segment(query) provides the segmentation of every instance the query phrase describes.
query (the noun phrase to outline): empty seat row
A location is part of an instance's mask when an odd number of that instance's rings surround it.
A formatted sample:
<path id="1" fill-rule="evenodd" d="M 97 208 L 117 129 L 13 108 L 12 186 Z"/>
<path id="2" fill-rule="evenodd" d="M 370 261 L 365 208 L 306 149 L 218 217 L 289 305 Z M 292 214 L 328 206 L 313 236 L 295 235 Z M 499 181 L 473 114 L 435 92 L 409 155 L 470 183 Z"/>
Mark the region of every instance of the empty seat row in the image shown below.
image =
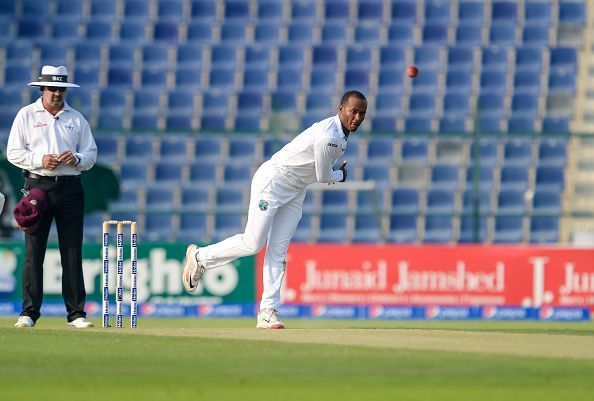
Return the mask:
<path id="1" fill-rule="evenodd" d="M 229 24 L 214 29 L 201 22 L 189 24 L 183 27 L 171 22 L 156 23 L 148 28 L 145 22 L 125 21 L 114 27 L 111 22 L 99 22 L 83 26 L 76 23 L 66 24 L 60 21 L 49 27 L 43 25 L 39 26 L 39 22 L 24 23 L 18 28 L 23 33 L 17 38 L 13 38 L 10 33 L 12 29 L 10 20 L 5 20 L 4 31 L 0 30 L 0 40 L 8 41 L 27 39 L 42 41 L 49 37 L 62 43 L 79 41 L 101 43 L 115 42 L 133 44 L 156 43 L 215 44 L 242 45 L 246 44 L 269 45 L 284 44 L 297 45 L 312 44 L 343 45 L 354 42 L 374 46 L 390 44 L 409 45 L 418 45 L 424 43 L 469 46 L 485 45 L 502 46 L 517 46 L 521 45 L 540 46 L 583 44 L 584 40 L 583 28 L 561 27 L 554 29 L 548 26 L 525 26 L 518 34 L 508 26 L 493 26 L 485 36 L 482 26 L 473 24 L 457 26 L 453 41 L 444 36 L 433 38 L 426 32 L 421 40 L 417 39 L 415 27 L 395 24 L 386 28 L 380 26 L 364 24 L 349 28 L 343 25 L 330 25 L 319 27 L 297 23 L 289 26 L 272 25 L 265 23 L 251 27 L 243 24 Z"/>
<path id="2" fill-rule="evenodd" d="M 355 134 L 349 141 L 345 155 L 354 164 L 384 167 L 389 167 L 394 164 L 413 162 L 425 164 L 454 164 L 471 167 L 475 164 L 471 161 L 478 159 L 481 165 L 487 167 L 500 166 L 519 166 L 528 167 L 536 164 L 543 165 L 565 166 L 567 158 L 567 139 L 554 137 L 538 139 L 482 137 L 477 143 L 459 137 L 430 139 L 422 136 L 397 138 L 375 135 L 370 136 Z M 293 136 L 267 137 L 248 135 L 222 136 L 185 136 L 181 135 L 161 136 L 140 136 L 96 135 L 96 141 L 99 151 L 99 158 L 108 159 L 111 165 L 137 161 L 143 163 L 161 160 L 162 161 L 179 163 L 198 162 L 214 162 L 218 164 L 248 161 L 257 163 L 268 158 L 290 140 Z"/>
<path id="3" fill-rule="evenodd" d="M 443 216 L 433 216 L 419 217 L 412 215 L 393 215 L 378 219 L 373 216 L 362 214 L 352 216 L 329 213 L 314 215 L 305 213 L 298 226 L 294 236 L 295 242 L 342 243 L 360 242 L 377 243 L 448 243 L 452 242 L 535 243 L 555 243 L 559 237 L 559 218 L 555 216 L 541 216 L 529 218 L 518 216 L 506 216 L 482 218 L 477 222 L 473 216 L 465 215 L 459 217 Z M 187 212 L 176 214 L 158 212 L 142 213 L 122 211 L 124 212 L 96 213 L 87 217 L 84 230 L 85 240 L 97 240 L 100 236 L 101 221 L 105 219 L 132 220 L 139 221 L 140 241 L 171 241 L 212 242 L 221 240 L 243 231 L 245 220 L 245 214 L 241 212 L 221 212 L 217 213 Z"/>
<path id="4" fill-rule="evenodd" d="M 187 88 L 176 90 L 146 89 L 132 90 L 115 87 L 107 87 L 100 91 L 96 90 L 75 89 L 68 94 L 67 102 L 86 115 L 93 128 L 112 130 L 132 129 L 143 130 L 214 130 L 223 131 L 229 129 L 258 132 L 275 130 L 274 122 L 278 114 L 292 112 L 286 119 L 300 122 L 294 129 L 306 128 L 314 122 L 335 114 L 338 92 L 318 91 L 303 95 L 283 91 L 262 93 L 251 90 L 227 93 L 211 90 L 195 92 Z M 410 96 L 381 91 L 370 103 L 373 107 L 361 128 L 362 132 L 369 131 L 392 133 L 397 132 L 442 132 L 465 133 L 478 129 L 489 132 L 509 132 L 531 134 L 535 132 L 567 132 L 572 114 L 571 102 L 575 95 L 570 92 L 549 93 L 545 98 L 526 92 L 511 96 L 499 93 L 483 93 L 476 97 L 457 93 L 449 93 L 443 96 L 426 93 L 414 93 Z M 4 102 L 11 113 L 39 96 L 39 91 L 33 90 L 24 95 L 21 88 L 5 88 L 1 92 L 9 96 Z M 555 123 L 556 120 L 564 121 L 564 125 Z"/>
<path id="5" fill-rule="evenodd" d="M 127 20 L 115 24 L 110 20 L 93 20 L 86 23 L 79 20 L 71 21 L 67 24 L 61 19 L 52 23 L 29 17 L 13 22 L 9 20 L 3 21 L 9 25 L 5 32 L 0 31 L 0 40 L 29 39 L 41 40 L 47 37 L 64 42 L 80 40 L 102 43 L 117 42 L 138 44 L 152 42 L 168 43 L 275 44 L 279 43 L 298 44 L 321 44 L 344 45 L 354 41 L 371 45 L 396 44 L 413 45 L 423 43 L 435 44 L 488 45 L 508 46 L 527 45 L 546 46 L 556 44 L 565 44 L 576 40 L 583 43 L 583 25 L 570 30 L 560 27 L 556 29 L 547 24 L 517 26 L 514 22 L 494 23 L 487 27 L 476 22 L 455 24 L 454 34 L 450 34 L 451 23 L 431 23 L 418 27 L 414 25 L 404 25 L 397 21 L 384 25 L 372 25 L 367 22 L 360 22 L 350 26 L 340 22 L 329 22 L 324 24 L 296 22 L 288 24 L 265 21 L 254 23 L 247 23 L 234 21 L 221 23 L 211 26 L 201 21 L 182 23 L 171 21 L 150 22 L 135 20 Z M 13 29 L 17 32 L 14 36 L 10 33 Z M 422 32 L 418 36 L 416 30 Z M 12 30 L 10 24 L 15 26 Z"/>
<path id="6" fill-rule="evenodd" d="M 306 197 L 303 208 L 306 213 L 314 214 L 327 212 L 340 214 L 401 215 L 437 215 L 446 216 L 464 214 L 474 214 L 482 216 L 497 215 L 560 215 L 562 210 L 560 188 L 551 186 L 538 187 L 533 195 L 524 188 L 501 189 L 498 193 L 490 188 L 470 187 L 463 191 L 456 191 L 431 186 L 427 191 L 412 187 L 398 187 L 394 189 L 369 191 L 363 190 L 336 190 L 328 191 L 310 190 Z M 141 189 L 124 186 L 120 198 L 110 204 L 109 210 L 119 212 L 144 210 L 176 213 L 180 211 L 206 212 L 223 211 L 241 212 L 246 208 L 249 184 L 249 179 L 237 186 L 227 183 L 218 184 L 215 189 L 209 183 L 199 182 L 173 187 L 164 186 L 158 182 L 146 185 Z"/>
<path id="7" fill-rule="evenodd" d="M 558 5 L 536 0 L 528 0 L 523 5 L 508 1 L 497 0 L 490 4 L 471 0 L 461 0 L 456 8 L 449 1 L 427 2 L 421 10 L 413 0 L 363 0 L 356 2 L 357 8 L 344 7 L 350 3 L 344 0 L 327 0 L 321 9 L 316 8 L 313 0 L 270 1 L 260 1 L 256 10 L 249 9 L 249 0 L 231 0 L 227 1 L 207 0 L 157 0 L 157 16 L 168 15 L 183 16 L 185 11 L 189 11 L 191 16 L 201 17 L 210 16 L 215 17 L 218 12 L 217 5 L 223 5 L 223 13 L 226 18 L 283 18 L 287 10 L 291 19 L 314 19 L 320 17 L 330 19 L 347 20 L 353 18 L 379 20 L 385 15 L 397 20 L 438 20 L 449 19 L 452 11 L 457 11 L 456 15 L 458 19 L 483 20 L 488 8 L 494 20 L 511 19 L 540 20 L 551 21 L 553 8 L 559 7 L 559 21 L 585 23 L 585 4 L 581 0 L 562 2 Z M 0 10 L 2 15 L 20 15 L 43 16 L 57 15 L 65 17 L 84 17 L 88 12 L 89 16 L 114 18 L 121 13 L 126 17 L 148 16 L 150 11 L 150 2 L 135 0 L 91 0 L 87 11 L 81 2 L 74 0 L 59 0 L 51 2 L 40 3 L 34 0 L 25 0 L 15 4 L 7 4 Z M 191 10 L 184 10 L 188 5 Z M 123 5 L 123 10 L 118 8 Z"/>
<path id="8" fill-rule="evenodd" d="M 516 191 L 523 194 L 529 191 L 543 189 L 562 190 L 565 183 L 563 166 L 543 165 L 535 168 L 515 165 L 506 166 L 493 172 L 493 166 L 480 166 L 477 173 L 474 165 L 462 169 L 456 165 L 441 164 L 430 167 L 418 164 L 403 164 L 396 167 L 364 166 L 353 166 L 349 175 L 356 181 L 372 181 L 377 188 L 388 188 L 408 186 L 420 189 L 429 188 L 452 192 L 475 187 Z M 218 166 L 211 162 L 196 162 L 186 165 L 181 163 L 159 162 L 153 167 L 146 168 L 146 163 L 138 162 L 124 162 L 117 169 L 123 183 L 132 188 L 145 186 L 154 183 L 163 186 L 190 183 L 197 185 L 227 185 L 248 186 L 256 166 L 251 160 L 242 163 L 233 162 L 224 166 Z"/>
<path id="9" fill-rule="evenodd" d="M 363 41 L 382 36 L 381 40 L 396 42 L 403 40 L 415 41 L 418 36 L 421 41 L 441 43 L 448 40 L 448 27 L 458 27 L 454 38 L 459 41 L 469 40 L 473 43 L 481 43 L 482 26 L 487 26 L 489 30 L 486 40 L 497 43 L 514 43 L 515 29 L 510 29 L 510 25 L 537 29 L 521 33 L 525 42 L 536 39 L 549 44 L 547 28 L 568 25 L 582 28 L 585 24 L 586 7 L 583 1 L 552 3 L 538 1 L 519 4 L 507 1 L 496 1 L 485 5 L 480 2 L 429 2 L 420 6 L 412 1 L 398 1 L 364 0 L 356 2 L 329 0 L 321 5 L 313 1 L 263 1 L 251 6 L 249 0 L 217 1 L 204 1 L 166 0 L 154 2 L 134 0 L 124 2 L 115 0 L 84 2 L 61 0 L 41 4 L 34 0 L 6 4 L 1 11 L 9 23 L 16 18 L 14 32 L 17 37 L 41 38 L 47 35 L 48 28 L 56 38 L 66 39 L 80 37 L 79 23 L 85 24 L 84 35 L 87 40 L 163 40 L 172 41 L 189 40 L 217 40 L 208 28 L 212 25 L 221 24 L 220 40 L 246 40 L 245 27 L 254 24 L 262 24 L 255 27 L 255 40 L 277 42 L 286 36 L 288 40 L 306 40 L 310 42 L 317 38 L 306 35 L 308 24 L 335 24 L 320 34 L 322 40 L 352 40 Z M 293 33 L 280 33 L 274 28 L 281 24 L 301 24 Z M 363 28 L 352 37 L 341 33 L 347 26 L 359 24 Z M 374 33 L 374 28 L 390 26 L 386 39 L 384 33 Z M 47 27 L 44 22 L 53 20 L 70 22 Z M 15 39 L 11 35 L 12 28 L 3 32 L 7 39 Z M 113 30 L 112 25 L 121 21 L 123 26 Z M 235 25 L 237 29 L 225 29 L 225 24 Z M 421 35 L 415 35 L 412 28 L 421 29 Z M 150 23 L 150 29 L 145 28 Z"/>
<path id="10" fill-rule="evenodd" d="M 72 0 L 59 0 L 41 3 L 34 0 L 26 0 L 12 4 L 7 4 L 2 7 L 0 15 L 37 16 L 47 17 L 109 19 L 152 19 L 180 21 L 190 19 L 197 19 L 209 22 L 220 19 L 245 21 L 254 20 L 301 20 L 306 21 L 319 20 L 347 22 L 359 20 L 377 23 L 388 20 L 395 20 L 402 23 L 429 22 L 473 21 L 484 22 L 489 15 L 493 21 L 506 21 L 532 23 L 552 23 L 555 16 L 558 23 L 585 24 L 586 10 L 584 1 L 568 1 L 553 4 L 537 0 L 520 3 L 499 0 L 485 3 L 471 0 L 456 2 L 444 1 L 420 3 L 424 6 L 420 8 L 414 0 L 360 0 L 356 2 L 345 0 L 326 0 L 320 8 L 313 0 L 274 1 L 270 0 L 257 2 L 256 7 L 252 8 L 249 0 L 159 0 L 155 3 L 136 0 L 93 0 L 85 7 L 83 2 Z"/>
<path id="11" fill-rule="evenodd" d="M 510 69 L 510 63 L 515 60 L 516 69 L 540 71 L 546 59 L 551 69 L 571 72 L 577 69 L 577 51 L 575 47 L 561 46 L 482 46 L 478 45 L 452 46 L 431 44 L 401 45 L 394 43 L 380 46 L 351 43 L 340 45 L 316 45 L 311 43 L 287 45 L 276 43 L 263 45 L 231 45 L 207 43 L 167 44 L 153 42 L 140 44 L 122 43 L 112 43 L 102 44 L 83 41 L 56 43 L 52 40 L 36 42 L 25 40 L 8 42 L 0 53 L 1 60 L 8 66 L 31 66 L 33 60 L 39 59 L 43 63 L 59 61 L 63 64 L 72 64 L 74 73 L 80 66 L 97 68 L 104 67 L 169 67 L 172 71 L 179 67 L 193 67 L 200 70 L 209 67 L 270 67 L 273 73 L 282 66 L 296 68 L 307 67 L 311 58 L 311 65 L 319 68 L 325 66 L 345 68 L 380 68 L 403 67 L 407 64 L 417 64 L 422 71 L 445 70 L 445 66 L 452 66 L 470 73 L 474 65 L 482 65 L 484 71 Z"/>

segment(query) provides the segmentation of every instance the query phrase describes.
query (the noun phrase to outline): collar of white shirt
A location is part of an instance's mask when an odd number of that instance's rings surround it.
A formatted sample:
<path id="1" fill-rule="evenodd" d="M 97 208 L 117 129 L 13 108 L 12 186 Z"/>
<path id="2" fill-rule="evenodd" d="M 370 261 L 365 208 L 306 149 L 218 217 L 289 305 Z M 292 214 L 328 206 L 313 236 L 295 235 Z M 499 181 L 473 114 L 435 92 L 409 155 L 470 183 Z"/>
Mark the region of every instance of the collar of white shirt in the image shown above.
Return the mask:
<path id="1" fill-rule="evenodd" d="M 337 114 L 334 119 L 340 133 L 342 134 L 343 138 L 343 139 L 347 140 L 349 138 L 345 135 L 343 127 L 338 114 Z"/>

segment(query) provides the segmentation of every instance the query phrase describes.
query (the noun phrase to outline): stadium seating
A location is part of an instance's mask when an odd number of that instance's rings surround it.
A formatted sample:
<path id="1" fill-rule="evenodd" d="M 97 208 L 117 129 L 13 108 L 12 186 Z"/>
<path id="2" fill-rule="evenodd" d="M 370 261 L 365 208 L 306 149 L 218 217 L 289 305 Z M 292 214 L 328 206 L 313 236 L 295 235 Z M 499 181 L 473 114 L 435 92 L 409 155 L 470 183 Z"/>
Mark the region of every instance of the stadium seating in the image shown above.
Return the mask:
<path id="1" fill-rule="evenodd" d="M 318 195 L 297 237 L 309 242 L 332 237 L 332 229 L 347 229 L 346 241 L 439 242 L 474 240 L 466 216 L 478 203 L 481 215 L 480 240 L 498 242 L 522 241 L 538 243 L 560 239 L 559 219 L 571 149 L 567 134 L 574 131 L 582 55 L 586 41 L 590 3 L 582 1 L 502 1 L 324 0 L 249 1 L 245 0 L 86 0 L 19 1 L 17 7 L 3 2 L 0 29 L 0 82 L 3 86 L 0 121 L 4 140 L 17 110 L 37 97 L 39 92 L 25 88 L 43 64 L 67 65 L 74 81 L 83 87 L 69 91 L 67 101 L 87 117 L 96 135 L 100 162 L 115 167 L 126 188 L 136 188 L 138 204 L 145 208 L 146 190 L 153 185 L 182 186 L 189 184 L 247 188 L 255 167 L 276 151 L 277 130 L 292 134 L 278 142 L 285 144 L 297 130 L 334 113 L 343 91 L 354 88 L 363 91 L 369 99 L 368 120 L 350 140 L 346 156 L 353 171 L 349 178 L 375 181 L 376 200 L 365 199 L 365 192 L 353 190 L 336 206 L 330 200 L 334 195 Z M 140 214 L 155 239 L 196 237 L 210 240 L 240 227 L 241 215 L 233 225 L 229 215 L 214 217 L 217 195 L 202 196 L 201 214 L 176 215 L 182 203 L 172 201 L 172 217 Z M 406 219 L 401 217 L 400 189 L 417 194 Z M 354 204 L 372 214 L 378 201 L 382 213 L 377 225 L 360 215 Z M 503 220 L 502 211 L 523 214 L 521 227 Z M 403 70 L 412 63 L 422 71 L 413 81 L 407 78 Z M 324 207 L 337 207 L 341 212 L 334 227 Z M 243 191 L 240 204 L 232 213 L 243 213 L 246 205 Z M 158 230 L 159 221 L 171 229 L 172 237 Z M 461 140 L 461 146 L 448 141 L 450 134 Z M 451 219 L 432 217 L 439 214 L 450 214 Z M 209 221 L 209 230 L 196 227 Z M 476 148 L 472 134 L 480 133 Z"/>
<path id="2" fill-rule="evenodd" d="M 498 216 L 495 220 L 495 227 L 493 241 L 495 243 L 520 243 L 524 241 L 525 237 L 522 218 L 517 216 Z"/>
<path id="3" fill-rule="evenodd" d="M 217 213 L 215 216 L 215 226 L 214 231 L 212 237 L 212 241 L 220 241 L 226 238 L 239 233 L 243 231 L 243 215 L 240 213 Z"/>
<path id="4" fill-rule="evenodd" d="M 417 241 L 417 215 L 399 215 L 395 214 L 390 216 L 390 220 L 389 231 L 387 237 L 387 242 L 400 243 L 412 243 Z"/>
<path id="5" fill-rule="evenodd" d="M 555 216 L 550 216 L 546 217 L 532 217 L 530 224 L 530 243 L 538 243 L 542 244 L 547 243 L 554 243 L 558 241 L 559 237 L 559 219 Z"/>
<path id="6" fill-rule="evenodd" d="M 425 220 L 425 224 L 423 238 L 423 243 L 447 243 L 451 240 L 453 233 L 453 220 L 450 214 L 443 216 L 427 216 Z"/>
<path id="7" fill-rule="evenodd" d="M 205 213 L 195 212 L 181 212 L 179 222 L 179 233 L 177 237 L 178 241 L 191 242 L 207 242 L 210 240 L 207 223 L 207 216 Z"/>
<path id="8" fill-rule="evenodd" d="M 190 184 L 190 186 L 183 186 L 181 190 L 181 208 L 182 212 L 190 213 L 199 212 L 207 212 L 211 207 L 209 199 L 210 197 L 210 192 L 209 190 L 195 184 Z M 201 227 L 196 227 L 194 228 L 198 229 Z"/>
<path id="9" fill-rule="evenodd" d="M 163 212 L 147 212 L 146 214 L 144 226 L 143 235 L 148 241 L 168 241 L 175 237 L 175 234 L 173 230 L 173 216 L 171 213 Z"/>
<path id="10" fill-rule="evenodd" d="M 377 243 L 382 241 L 382 235 L 380 222 L 375 216 L 371 215 L 359 215 L 361 214 L 355 216 L 354 229 L 354 234 L 351 240 L 357 243 Z"/>

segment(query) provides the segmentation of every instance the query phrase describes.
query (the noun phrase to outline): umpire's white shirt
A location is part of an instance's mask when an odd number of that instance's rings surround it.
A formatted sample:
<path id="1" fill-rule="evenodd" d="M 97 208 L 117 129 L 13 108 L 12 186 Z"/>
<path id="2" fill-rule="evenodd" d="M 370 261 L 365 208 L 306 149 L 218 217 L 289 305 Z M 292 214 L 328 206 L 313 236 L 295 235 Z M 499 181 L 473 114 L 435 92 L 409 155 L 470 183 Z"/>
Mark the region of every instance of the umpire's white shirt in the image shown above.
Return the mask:
<path id="1" fill-rule="evenodd" d="M 327 183 L 340 181 L 344 178 L 341 170 L 334 171 L 332 167 L 345 152 L 347 144 L 347 139 L 343 132 L 339 117 L 337 115 L 313 124 L 270 158 L 270 164 L 280 172 L 296 187 L 304 188 L 308 185 L 316 182 Z"/>
<path id="2" fill-rule="evenodd" d="M 43 107 L 41 97 L 36 102 L 24 107 L 17 113 L 10 132 L 7 147 L 7 159 L 15 166 L 43 176 L 70 175 L 77 175 L 93 166 L 97 156 L 97 148 L 88 123 L 82 114 L 72 108 L 65 102 L 63 108 L 55 117 Z M 45 154 L 59 154 L 70 149 L 80 161 L 76 166 L 62 165 L 53 170 L 43 169 L 42 159 Z"/>

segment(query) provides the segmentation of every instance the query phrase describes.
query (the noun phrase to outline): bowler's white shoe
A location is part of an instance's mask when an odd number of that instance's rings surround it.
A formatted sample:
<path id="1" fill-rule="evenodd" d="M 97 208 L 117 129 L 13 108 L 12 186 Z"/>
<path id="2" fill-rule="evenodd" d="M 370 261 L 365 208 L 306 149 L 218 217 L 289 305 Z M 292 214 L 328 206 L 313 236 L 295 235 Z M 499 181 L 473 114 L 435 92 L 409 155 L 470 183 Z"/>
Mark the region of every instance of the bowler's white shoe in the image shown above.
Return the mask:
<path id="1" fill-rule="evenodd" d="M 280 320 L 278 311 L 271 308 L 263 309 L 258 313 L 257 322 L 257 328 L 264 329 L 285 329 L 284 323 Z"/>
<path id="2" fill-rule="evenodd" d="M 68 326 L 72 326 L 79 329 L 82 329 L 94 327 L 94 325 L 89 321 L 85 318 L 81 317 L 76 319 L 71 322 L 68 322 Z"/>
<path id="3" fill-rule="evenodd" d="M 198 282 L 204 274 L 205 270 L 204 266 L 198 262 L 197 257 L 199 247 L 194 244 L 190 244 L 187 248 L 185 259 L 185 262 L 182 274 L 182 280 L 184 287 L 186 291 L 192 293 L 196 291 Z"/>
<path id="4" fill-rule="evenodd" d="M 19 317 L 17 321 L 14 326 L 17 328 L 33 328 L 35 325 L 34 321 L 28 316 L 19 316 Z"/>

